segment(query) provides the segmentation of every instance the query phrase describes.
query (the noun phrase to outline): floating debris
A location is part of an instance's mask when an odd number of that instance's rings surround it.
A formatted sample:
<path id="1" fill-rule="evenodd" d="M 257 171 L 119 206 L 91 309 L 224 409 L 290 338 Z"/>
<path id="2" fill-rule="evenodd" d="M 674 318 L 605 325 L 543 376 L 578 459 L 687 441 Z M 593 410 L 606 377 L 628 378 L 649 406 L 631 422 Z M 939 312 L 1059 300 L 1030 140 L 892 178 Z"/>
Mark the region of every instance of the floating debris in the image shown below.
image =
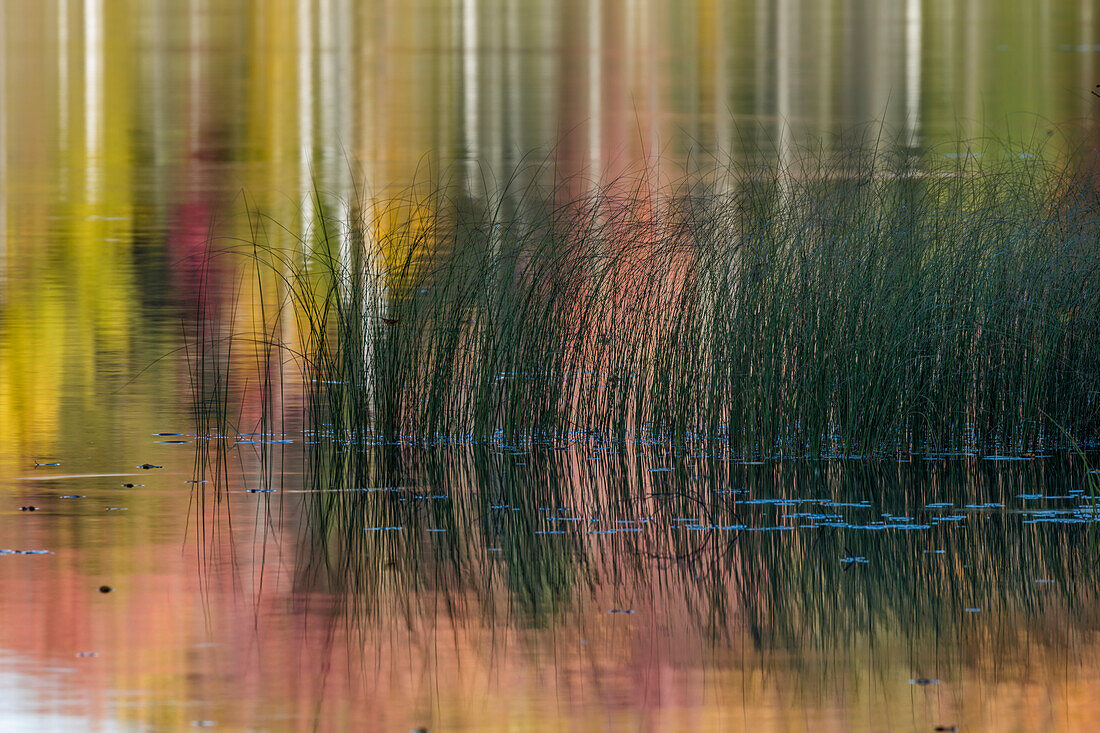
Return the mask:
<path id="1" fill-rule="evenodd" d="M 63 495 L 58 497 L 60 499 L 78 499 L 85 498 L 85 495 Z"/>
<path id="2" fill-rule="evenodd" d="M 107 585 L 103 585 L 98 588 L 100 593 L 105 594 L 112 592 L 113 588 Z"/>
<path id="3" fill-rule="evenodd" d="M 37 511 L 39 507 L 33 506 L 21 506 L 20 509 L 21 511 L 30 512 Z"/>
<path id="4" fill-rule="evenodd" d="M 908 684 L 921 686 L 938 685 L 942 683 L 939 679 L 929 678 L 910 678 Z"/>
<path id="5" fill-rule="evenodd" d="M 36 459 L 34 462 L 34 466 L 36 469 L 42 467 L 57 467 L 62 464 L 59 462 L 55 462 L 39 463 Z"/>
<path id="6" fill-rule="evenodd" d="M 106 507 L 106 511 L 126 511 L 129 509 L 126 507 Z"/>
<path id="7" fill-rule="evenodd" d="M 276 489 L 248 489 L 247 492 L 254 494 L 267 494 L 276 493 Z"/>
<path id="8" fill-rule="evenodd" d="M 143 487 L 145 485 L 141 484 L 128 483 L 124 483 L 120 486 L 127 488 Z"/>
<path id="9" fill-rule="evenodd" d="M 192 442 L 188 440 L 162 440 L 160 441 L 155 441 L 156 443 L 161 444 L 186 444 Z"/>
<path id="10" fill-rule="evenodd" d="M 610 614 L 634 614 L 636 610 L 632 609 L 612 609 L 607 612 Z"/>
<path id="11" fill-rule="evenodd" d="M 136 467 L 144 470 L 157 469 L 162 469 L 164 466 L 160 466 L 146 463 L 147 464 L 141 464 Z"/>

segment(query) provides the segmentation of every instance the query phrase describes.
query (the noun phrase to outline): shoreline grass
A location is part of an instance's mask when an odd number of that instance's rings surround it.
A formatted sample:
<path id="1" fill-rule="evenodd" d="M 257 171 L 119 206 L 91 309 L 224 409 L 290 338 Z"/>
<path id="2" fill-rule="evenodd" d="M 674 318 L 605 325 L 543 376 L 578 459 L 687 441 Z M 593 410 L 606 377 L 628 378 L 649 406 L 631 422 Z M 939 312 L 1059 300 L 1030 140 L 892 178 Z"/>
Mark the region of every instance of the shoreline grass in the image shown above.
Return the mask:
<path id="1" fill-rule="evenodd" d="M 701 438 L 739 456 L 895 455 L 954 451 L 1014 455 L 1045 450 L 1062 442 L 1061 427 L 1086 444 L 1100 434 L 1100 183 L 1095 175 L 1030 154 L 991 162 L 963 157 L 921 162 L 857 150 L 841 156 L 807 155 L 783 166 L 766 162 L 724 169 L 720 186 L 712 175 L 656 187 L 646 178 L 619 180 L 562 200 L 563 185 L 506 185 L 494 199 L 475 200 L 441 184 L 422 195 L 353 204 L 350 219 L 333 219 L 318 199 L 317 228 L 303 239 L 304 257 L 272 247 L 259 226 L 245 245 L 224 250 L 257 261 L 257 281 L 274 274 L 277 296 L 260 293 L 257 340 L 299 365 L 305 397 L 303 425 L 325 429 L 341 445 L 500 438 L 515 445 L 577 433 L 685 444 Z M 296 318 L 297 343 L 281 340 L 281 319 Z M 265 397 L 264 426 L 279 422 Z"/>

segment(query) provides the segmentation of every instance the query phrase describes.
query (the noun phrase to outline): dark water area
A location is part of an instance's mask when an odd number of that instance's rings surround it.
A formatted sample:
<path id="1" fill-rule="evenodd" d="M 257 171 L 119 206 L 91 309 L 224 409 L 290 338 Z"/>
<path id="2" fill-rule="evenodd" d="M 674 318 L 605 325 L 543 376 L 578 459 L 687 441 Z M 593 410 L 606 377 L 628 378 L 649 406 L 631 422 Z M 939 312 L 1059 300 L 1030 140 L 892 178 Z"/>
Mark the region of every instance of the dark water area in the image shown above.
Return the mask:
<path id="1" fill-rule="evenodd" d="M 320 392 L 288 351 L 272 350 L 265 339 L 305 352 L 314 333 L 279 284 L 321 262 L 355 263 L 365 250 L 378 272 L 412 259 L 409 243 L 449 232 L 456 264 L 501 244 L 483 226 L 494 211 L 518 221 L 532 214 L 500 190 L 539 191 L 544 210 L 607 218 L 575 204 L 629 200 L 622 222 L 660 221 L 666 201 L 727 195 L 726 167 L 764 163 L 809 178 L 806 165 L 875 141 L 891 163 L 864 172 L 887 192 L 948 173 L 963 182 L 980 165 L 1039 163 L 1080 183 L 1095 171 L 1100 14 L 1090 1 L 1021 2 L 1009 12 L 997 2 L 740 2 L 448 0 L 416 3 L 12 0 L 0 6 L 0 723 L 2 731 L 313 730 L 1092 730 L 1100 724 L 1096 561 L 1100 456 L 1087 441 L 1079 453 L 1049 424 L 1041 451 L 926 445 L 889 452 L 730 449 L 696 436 L 559 430 L 527 442 L 459 430 L 427 442 L 408 425 L 349 443 L 330 418 L 311 425 L 308 410 Z M 1038 363 L 1031 348 L 1050 332 L 1049 351 L 1087 387 L 1092 294 L 1087 219 L 1067 257 L 1048 270 L 1014 259 L 1002 282 L 1059 295 L 999 365 Z M 410 345 L 418 290 L 407 273 L 380 284 L 368 343 Z M 505 371 L 470 392 L 511 394 L 514 414 L 538 414 Z M 581 354 L 631 355 L 624 342 L 593 326 Z M 1020 399 L 1040 404 L 1057 390 L 1027 376 Z M 489 305 L 462 317 L 499 326 Z M 266 247 L 261 268 L 249 259 L 254 241 Z M 1079 404 L 1057 381 L 1059 406 Z M 768 201 L 799 200 L 780 185 Z M 1031 421 L 1005 421 L 1031 438 Z M 1082 388 L 1081 413 L 1096 397 Z"/>

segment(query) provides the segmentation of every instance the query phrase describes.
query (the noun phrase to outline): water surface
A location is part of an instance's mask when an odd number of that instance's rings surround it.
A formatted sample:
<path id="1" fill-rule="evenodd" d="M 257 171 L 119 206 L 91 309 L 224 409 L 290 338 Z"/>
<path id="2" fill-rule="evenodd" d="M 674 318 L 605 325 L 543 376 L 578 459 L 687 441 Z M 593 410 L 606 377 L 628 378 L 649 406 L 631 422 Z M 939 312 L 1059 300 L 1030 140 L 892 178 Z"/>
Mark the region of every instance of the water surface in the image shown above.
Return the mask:
<path id="1" fill-rule="evenodd" d="M 10 0 L 0 10 L 0 544 L 0 727 L 15 730 L 169 730 L 208 725 L 228 730 L 916 729 L 1085 730 L 1098 724 L 1093 514 L 1085 466 L 1072 456 L 1013 461 L 914 456 L 912 463 L 701 460 L 634 445 L 624 468 L 622 446 L 579 444 L 522 455 L 498 445 L 372 457 L 379 480 L 333 502 L 303 475 L 303 432 L 265 436 L 255 383 L 236 385 L 232 458 L 219 478 L 194 472 L 196 437 L 184 334 L 247 332 L 259 316 L 246 307 L 199 310 L 203 280 L 224 303 L 253 286 L 230 263 L 203 270 L 204 254 L 255 231 L 261 210 L 268 241 L 308 260 L 318 199 L 333 216 L 421 181 L 447 180 L 476 200 L 526 160 L 543 180 L 591 181 L 654 171 L 670 179 L 767 150 L 791 158 L 809 135 L 840 146 L 856 124 L 879 126 L 908 151 L 965 158 L 994 136 L 1010 152 L 1069 150 L 1087 136 L 1100 76 L 1100 16 L 1091 2 L 945 2 L 478 2 L 471 0 L 408 3 Z M 286 440 L 270 475 L 257 458 L 257 441 Z M 320 523 L 336 506 L 355 507 L 342 523 Z M 648 500 L 630 505 L 615 499 L 624 484 Z"/>

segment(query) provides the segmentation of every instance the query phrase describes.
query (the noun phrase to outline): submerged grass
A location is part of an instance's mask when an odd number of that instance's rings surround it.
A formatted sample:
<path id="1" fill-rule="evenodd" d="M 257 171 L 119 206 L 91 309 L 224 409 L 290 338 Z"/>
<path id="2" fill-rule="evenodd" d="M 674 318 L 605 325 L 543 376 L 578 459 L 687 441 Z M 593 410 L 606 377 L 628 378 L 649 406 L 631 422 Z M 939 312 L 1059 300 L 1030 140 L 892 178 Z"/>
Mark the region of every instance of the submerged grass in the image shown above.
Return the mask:
<path id="1" fill-rule="evenodd" d="M 1059 425 L 1082 442 L 1096 438 L 1100 422 L 1100 182 L 1087 167 L 1045 161 L 1040 152 L 990 159 L 890 156 L 861 149 L 841 155 L 805 154 L 791 163 L 763 162 L 657 186 L 647 176 L 578 189 L 576 182 L 518 185 L 539 175 L 518 175 L 496 195 L 476 200 L 442 184 L 423 194 L 355 204 L 349 220 L 330 217 L 320 202 L 306 257 L 271 246 L 258 226 L 245 251 L 277 276 L 278 303 L 265 296 L 258 340 L 287 350 L 304 375 L 305 424 L 317 433 L 315 460 L 344 462 L 354 475 L 352 445 L 499 440 L 514 446 L 584 434 L 618 440 L 650 440 L 743 456 L 897 455 L 918 452 L 1028 453 L 1064 442 Z M 297 342 L 281 339 L 288 311 L 297 319 Z"/>

